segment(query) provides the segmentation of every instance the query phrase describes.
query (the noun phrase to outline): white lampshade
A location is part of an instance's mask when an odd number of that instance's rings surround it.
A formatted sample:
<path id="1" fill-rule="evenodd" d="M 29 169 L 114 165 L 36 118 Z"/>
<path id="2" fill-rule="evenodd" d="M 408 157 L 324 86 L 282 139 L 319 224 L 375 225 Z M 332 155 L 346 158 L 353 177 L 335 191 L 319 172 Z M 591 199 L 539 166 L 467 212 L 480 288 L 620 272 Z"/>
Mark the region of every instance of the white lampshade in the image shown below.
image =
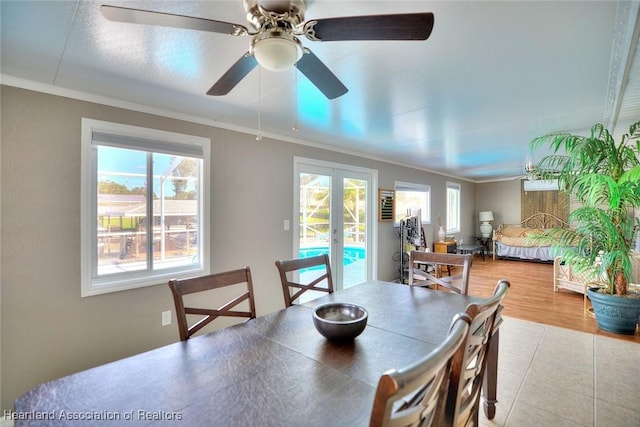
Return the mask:
<path id="1" fill-rule="evenodd" d="M 492 211 L 482 211 L 484 212 L 479 212 L 479 221 L 482 222 L 487 222 L 492 221 L 494 220 L 493 213 Z"/>
<path id="2" fill-rule="evenodd" d="M 294 65 L 302 56 L 302 50 L 298 40 L 291 36 L 279 35 L 283 33 L 271 33 L 269 37 L 254 40 L 253 49 L 253 53 L 258 63 L 264 68 L 271 71 L 282 71 L 288 69 Z"/>

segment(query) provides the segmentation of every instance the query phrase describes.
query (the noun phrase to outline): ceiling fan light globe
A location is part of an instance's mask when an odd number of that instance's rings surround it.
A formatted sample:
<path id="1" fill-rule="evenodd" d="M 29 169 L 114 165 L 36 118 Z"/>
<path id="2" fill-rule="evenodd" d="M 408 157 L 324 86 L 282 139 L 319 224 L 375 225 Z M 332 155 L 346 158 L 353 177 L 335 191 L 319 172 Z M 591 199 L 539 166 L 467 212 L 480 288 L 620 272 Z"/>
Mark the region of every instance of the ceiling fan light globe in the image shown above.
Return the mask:
<path id="1" fill-rule="evenodd" d="M 279 72 L 290 68 L 299 60 L 302 55 L 302 51 L 299 45 L 296 41 L 278 37 L 260 39 L 256 41 L 253 47 L 253 53 L 258 63 L 267 70 Z"/>

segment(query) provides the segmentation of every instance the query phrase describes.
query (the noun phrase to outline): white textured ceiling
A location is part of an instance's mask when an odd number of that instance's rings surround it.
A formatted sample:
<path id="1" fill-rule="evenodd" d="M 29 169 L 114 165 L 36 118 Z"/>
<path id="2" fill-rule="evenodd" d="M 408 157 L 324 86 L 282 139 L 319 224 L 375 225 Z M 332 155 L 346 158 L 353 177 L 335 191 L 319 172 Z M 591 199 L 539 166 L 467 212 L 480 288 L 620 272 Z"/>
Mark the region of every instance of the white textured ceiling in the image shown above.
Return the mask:
<path id="1" fill-rule="evenodd" d="M 585 132 L 598 121 L 619 130 L 640 119 L 640 67 L 636 63 L 638 2 L 594 1 L 309 1 L 305 19 L 343 16 L 432 11 L 436 17 L 433 33 L 427 41 L 380 41 L 304 42 L 350 90 L 345 96 L 329 101 L 302 75 L 293 70 L 277 73 L 256 69 L 225 97 L 210 97 L 204 93 L 248 48 L 250 39 L 196 31 L 110 22 L 100 14 L 99 5 L 108 4 L 208 18 L 247 25 L 241 0 L 209 1 L 1 1 L 1 83 L 53 92 L 105 98 L 250 133 L 257 133 L 259 107 L 263 135 L 342 150 L 481 182 L 523 175 L 523 165 L 541 155 L 529 151 L 529 142 L 534 136 L 557 131 Z M 297 120 L 299 131 L 291 130 Z"/>

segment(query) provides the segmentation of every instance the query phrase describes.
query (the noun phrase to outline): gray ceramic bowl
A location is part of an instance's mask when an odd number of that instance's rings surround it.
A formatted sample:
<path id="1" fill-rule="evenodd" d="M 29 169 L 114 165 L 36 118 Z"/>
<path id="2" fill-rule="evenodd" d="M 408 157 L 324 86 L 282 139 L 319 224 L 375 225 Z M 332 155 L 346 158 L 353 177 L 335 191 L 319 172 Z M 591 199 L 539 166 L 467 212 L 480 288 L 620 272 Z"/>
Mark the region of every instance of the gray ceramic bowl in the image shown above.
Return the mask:
<path id="1" fill-rule="evenodd" d="M 338 341 L 345 341 L 352 340 L 362 333 L 367 323 L 368 317 L 367 311 L 363 307 L 353 304 L 336 302 L 318 305 L 313 310 L 313 321 L 316 328 L 319 332 L 329 340 Z"/>

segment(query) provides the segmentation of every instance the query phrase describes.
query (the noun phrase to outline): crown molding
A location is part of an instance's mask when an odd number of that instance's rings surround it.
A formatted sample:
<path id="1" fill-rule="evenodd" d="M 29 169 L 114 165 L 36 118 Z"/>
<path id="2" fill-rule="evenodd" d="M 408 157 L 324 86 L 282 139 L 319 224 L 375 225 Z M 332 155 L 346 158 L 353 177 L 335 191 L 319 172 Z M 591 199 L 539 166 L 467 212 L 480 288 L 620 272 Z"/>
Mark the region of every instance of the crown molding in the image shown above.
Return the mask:
<path id="1" fill-rule="evenodd" d="M 633 62 L 640 62 L 640 58 L 636 57 L 635 53 L 640 27 L 639 15 L 640 1 L 617 1 L 616 20 L 613 35 L 609 75 L 603 122 L 604 126 L 613 131 L 617 123 L 625 88 Z"/>

